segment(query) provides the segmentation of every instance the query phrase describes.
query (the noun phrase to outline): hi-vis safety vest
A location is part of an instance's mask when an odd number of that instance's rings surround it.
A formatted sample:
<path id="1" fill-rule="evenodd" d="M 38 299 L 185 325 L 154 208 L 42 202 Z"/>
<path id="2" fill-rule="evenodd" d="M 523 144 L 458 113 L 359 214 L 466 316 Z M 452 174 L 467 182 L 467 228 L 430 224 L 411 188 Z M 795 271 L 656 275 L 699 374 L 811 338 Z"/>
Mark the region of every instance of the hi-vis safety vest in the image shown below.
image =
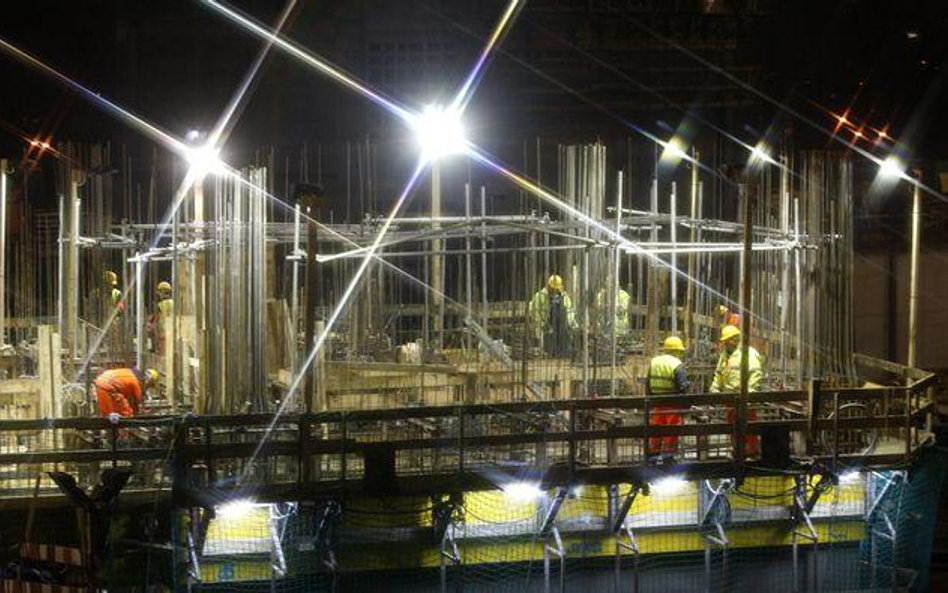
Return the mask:
<path id="1" fill-rule="evenodd" d="M 609 331 L 614 327 L 617 336 L 624 336 L 628 334 L 630 327 L 629 314 L 631 307 L 631 297 L 628 292 L 621 288 L 619 288 L 616 294 L 616 306 L 615 310 L 614 321 L 610 327 L 608 324 L 608 313 L 611 305 L 609 293 L 604 289 L 599 291 L 596 296 L 595 301 L 598 316 L 597 320 L 600 325 L 605 325 L 604 330 Z"/>
<path id="2" fill-rule="evenodd" d="M 172 298 L 167 298 L 159 301 L 157 307 L 160 314 L 164 316 L 170 316 L 173 312 L 173 306 L 174 302 Z"/>
<path id="3" fill-rule="evenodd" d="M 551 299 L 548 289 L 544 287 L 535 293 L 529 304 L 529 313 L 534 329 L 538 336 L 551 330 L 550 315 L 550 307 Z M 562 291 L 562 305 L 566 318 L 567 328 L 574 331 L 577 327 L 573 305 L 568 295 Z"/>
<path id="4" fill-rule="evenodd" d="M 684 363 L 678 358 L 669 354 L 664 354 L 654 357 L 650 362 L 648 376 L 648 384 L 650 393 L 655 395 L 664 394 L 672 394 L 677 392 L 675 378 L 676 370 Z"/>
<path id="5" fill-rule="evenodd" d="M 725 352 L 721 353 L 710 390 L 711 393 L 726 392 L 740 392 L 741 362 L 741 347 L 739 346 L 729 355 Z M 748 347 L 748 392 L 757 392 L 762 376 L 762 356 L 752 347 Z"/>

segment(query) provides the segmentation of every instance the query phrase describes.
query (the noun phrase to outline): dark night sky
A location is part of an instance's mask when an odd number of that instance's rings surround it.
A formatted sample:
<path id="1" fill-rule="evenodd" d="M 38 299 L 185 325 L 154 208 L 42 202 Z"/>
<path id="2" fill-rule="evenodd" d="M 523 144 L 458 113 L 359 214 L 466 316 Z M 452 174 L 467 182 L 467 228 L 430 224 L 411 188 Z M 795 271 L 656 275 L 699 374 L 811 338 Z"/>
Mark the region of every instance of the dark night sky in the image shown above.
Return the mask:
<path id="1" fill-rule="evenodd" d="M 850 120 L 888 130 L 906 141 L 909 153 L 935 159 L 948 153 L 943 133 L 948 95 L 945 85 L 948 51 L 948 4 L 942 1 L 888 2 L 814 0 L 801 2 L 761 1 L 765 15 L 734 16 L 735 23 L 750 22 L 735 34 L 738 60 L 759 70 L 756 86 L 824 127 L 834 123 L 819 107 L 840 111 L 850 106 Z M 250 63 L 260 44 L 196 2 L 38 1 L 5 7 L 0 36 L 176 134 L 194 127 L 209 126 Z M 236 132 L 235 142 L 249 145 L 297 141 L 308 135 L 329 138 L 356 137 L 383 124 L 384 116 L 361 99 L 291 62 L 284 54 L 271 58 Z M 51 133 L 57 137 L 126 137 L 109 116 L 5 54 L 0 54 L 0 121 L 6 129 L 0 141 L 4 154 L 23 149 L 12 129 L 28 134 Z M 362 15 L 393 3 L 365 1 L 341 3 L 303 3 L 287 30 L 289 35 L 363 76 L 360 48 L 371 42 L 373 25 Z M 528 117 L 534 104 L 515 93 L 520 81 L 540 80 L 502 55 L 497 57 L 472 108 L 482 121 L 489 117 L 503 122 L 503 133 L 516 137 L 564 128 L 556 117 Z M 391 27 L 421 28 L 421 34 L 461 37 L 450 23 L 431 16 L 432 10 L 484 35 L 503 2 L 397 2 Z M 550 45 L 535 28 L 548 22 L 546 9 L 563 3 L 538 1 L 527 5 L 506 45 L 524 57 Z M 799 145 L 823 146 L 828 140 L 743 89 L 743 98 L 758 102 L 753 117 L 726 121 L 751 121 L 754 126 L 794 127 Z M 612 26 L 595 29 L 618 39 L 648 37 L 635 23 L 655 22 L 649 12 L 608 16 Z M 568 65 L 556 70 L 557 79 L 580 90 L 587 88 L 581 78 L 599 66 L 574 54 Z M 676 117 L 673 108 L 655 115 L 621 105 L 623 87 L 611 87 L 608 98 L 620 101 L 621 115 L 647 124 Z M 265 22 L 271 22 L 283 4 L 272 0 L 251 0 L 237 5 Z M 596 134 L 615 125 L 590 107 L 591 118 L 573 120 L 584 132 Z M 470 39 L 459 41 L 457 64 L 469 63 L 474 45 Z M 577 39 L 584 24 L 567 21 L 558 32 Z M 687 8 L 700 2 L 654 2 L 666 16 L 669 4 Z M 701 108 L 701 95 L 688 98 L 690 106 Z M 707 71 L 709 85 L 723 79 Z M 589 50 L 607 63 L 616 58 Z M 363 39 L 352 39 L 351 31 L 362 31 Z M 459 68 L 444 70 L 457 80 Z"/>

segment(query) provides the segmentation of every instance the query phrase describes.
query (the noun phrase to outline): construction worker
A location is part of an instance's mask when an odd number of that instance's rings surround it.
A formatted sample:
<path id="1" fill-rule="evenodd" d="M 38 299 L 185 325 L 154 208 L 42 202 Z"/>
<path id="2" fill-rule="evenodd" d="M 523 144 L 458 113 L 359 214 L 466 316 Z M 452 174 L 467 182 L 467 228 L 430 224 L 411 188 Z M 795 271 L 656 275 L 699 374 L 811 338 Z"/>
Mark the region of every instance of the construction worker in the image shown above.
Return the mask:
<path id="1" fill-rule="evenodd" d="M 716 312 L 722 329 L 726 326 L 730 325 L 739 328 L 740 324 L 740 318 L 738 313 L 731 312 L 727 306 L 722 304 L 718 306 Z"/>
<path id="2" fill-rule="evenodd" d="M 172 296 L 172 285 L 167 281 L 160 281 L 157 286 L 157 290 L 158 300 L 156 310 L 150 315 L 146 325 L 146 330 L 152 337 L 153 343 L 158 353 L 164 353 L 164 343 L 165 339 L 162 320 L 171 318 L 174 308 L 174 302 Z"/>
<path id="3" fill-rule="evenodd" d="M 157 286 L 158 300 L 158 313 L 166 318 L 170 316 L 173 312 L 172 285 L 167 281 L 160 281 Z"/>
<path id="4" fill-rule="evenodd" d="M 555 274 L 550 276 L 545 287 L 536 292 L 529 304 L 529 315 L 534 327 L 537 337 L 542 338 L 545 351 L 549 356 L 558 357 L 568 357 L 570 353 L 570 331 L 576 329 L 575 314 L 571 300 L 564 290 L 563 278 Z"/>
<path id="5" fill-rule="evenodd" d="M 648 372 L 647 389 L 647 395 L 666 395 L 687 393 L 690 386 L 685 367 L 680 357 L 686 351 L 682 340 L 676 336 L 669 336 L 664 342 L 661 354 L 651 359 Z M 682 425 L 682 418 L 676 407 L 654 406 L 650 421 L 650 425 Z M 678 436 L 667 436 L 649 438 L 649 450 L 653 453 L 666 454 L 677 450 L 678 442 Z"/>
<path id="6" fill-rule="evenodd" d="M 113 271 L 109 270 L 109 271 L 104 272 L 104 279 L 111 306 L 113 308 L 119 313 L 124 313 L 126 307 L 124 301 L 122 292 L 119 287 L 119 276 Z"/>
<path id="7" fill-rule="evenodd" d="M 629 332 L 630 324 L 631 297 L 629 293 L 618 286 L 616 296 L 614 320 L 611 324 L 607 323 L 603 333 L 610 336 L 614 327 L 616 336 L 620 338 L 626 336 Z M 595 300 L 595 309 L 597 312 L 597 321 L 610 319 L 608 315 L 611 305 L 609 292 L 605 289 L 601 289 L 597 294 Z M 595 325 L 601 325 L 600 322 Z"/>
<path id="8" fill-rule="evenodd" d="M 710 389 L 710 393 L 738 393 L 741 388 L 741 364 L 742 354 L 740 329 L 733 325 L 726 325 L 722 328 L 720 338 L 721 352 Z M 758 390 L 763 375 L 761 356 L 755 348 L 748 346 L 748 381 L 747 386 L 748 392 L 754 392 Z M 745 436 L 746 452 L 752 456 L 757 453 L 759 439 L 755 436 Z M 756 409 L 749 409 L 748 420 L 757 420 Z M 733 422 L 733 410 L 728 411 L 728 421 Z"/>
<path id="9" fill-rule="evenodd" d="M 136 367 L 110 369 L 102 372 L 94 381 L 100 414 L 105 417 L 115 418 L 114 414 L 121 417 L 131 417 L 137 414 L 141 406 L 146 390 L 155 386 L 158 380 L 158 372 L 152 368 L 142 371 Z"/>

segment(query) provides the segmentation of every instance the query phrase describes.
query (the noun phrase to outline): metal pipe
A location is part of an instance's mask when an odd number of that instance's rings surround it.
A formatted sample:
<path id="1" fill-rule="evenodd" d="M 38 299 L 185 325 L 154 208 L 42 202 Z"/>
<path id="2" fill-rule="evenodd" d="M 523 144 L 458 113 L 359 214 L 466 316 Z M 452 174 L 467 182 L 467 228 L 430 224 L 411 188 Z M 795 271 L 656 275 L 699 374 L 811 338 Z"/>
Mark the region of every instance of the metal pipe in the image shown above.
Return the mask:
<path id="1" fill-rule="evenodd" d="M 292 372 L 296 372 L 298 353 L 297 339 L 299 328 L 299 281 L 300 263 L 302 256 L 300 245 L 301 238 L 300 234 L 301 228 L 301 208 L 299 203 L 296 203 L 294 209 L 294 232 L 292 260 L 291 297 L 291 312 L 292 346 L 290 349 L 290 367 Z M 348 195 L 347 197 L 347 208 L 348 206 Z"/>
<path id="2" fill-rule="evenodd" d="M 617 344 L 618 322 L 616 317 L 618 292 L 620 288 L 619 276 L 620 266 L 620 253 L 617 244 L 612 253 L 613 260 L 612 273 L 613 271 L 612 293 L 610 299 L 610 315 L 613 328 L 611 339 L 611 363 L 610 396 L 615 397 L 617 389 Z M 617 205 L 616 232 L 620 234 L 622 214 L 621 216 L 623 192 L 623 171 L 619 170 L 617 177 L 617 195 L 616 199 Z"/>
<path id="3" fill-rule="evenodd" d="M 138 257 L 139 253 L 136 250 L 136 257 L 134 261 L 135 279 L 135 319 L 136 347 L 136 365 L 139 369 L 143 368 L 144 362 L 143 358 L 144 340 L 144 302 L 143 279 L 143 268 L 144 260 Z M 161 331 L 161 328 L 156 328 L 156 334 Z"/>
<path id="4" fill-rule="evenodd" d="M 910 272 L 909 303 L 909 324 L 907 366 L 912 367 L 916 366 L 918 299 L 918 270 L 919 262 L 921 199 L 919 187 L 921 183 L 914 183 L 913 188 L 913 198 L 911 224 L 911 249 Z M 916 178 L 921 179 L 921 171 L 915 170 Z"/>
<path id="5" fill-rule="evenodd" d="M 741 339 L 740 397 L 735 407 L 735 441 L 734 445 L 735 455 L 735 463 L 744 464 L 744 441 L 743 443 L 745 409 L 748 397 L 749 385 L 749 351 L 751 335 L 751 316 L 749 312 L 751 308 L 752 228 L 753 200 L 745 185 L 741 183 L 740 190 L 743 195 L 744 227 L 744 247 L 741 270 L 741 286 L 742 292 L 740 301 Z"/>
<path id="6" fill-rule="evenodd" d="M 79 296 L 79 257 L 78 244 L 80 233 L 80 222 L 81 202 L 78 196 L 80 183 L 75 177 L 72 186 L 73 199 L 71 203 L 69 261 L 69 272 L 67 293 L 69 305 L 67 322 L 69 327 L 70 339 L 70 346 L 72 350 L 73 356 L 79 356 L 78 346 Z M 78 176 L 79 172 L 74 170 L 74 176 Z"/>
<path id="7" fill-rule="evenodd" d="M 8 162 L 5 158 L 0 161 L 0 347 L 4 346 L 6 341 L 5 337 L 6 327 L 6 302 L 5 298 L 6 292 L 6 223 L 7 201 L 7 172 Z"/>
<path id="8" fill-rule="evenodd" d="M 790 252 L 783 252 L 782 260 L 780 302 L 780 326 L 781 330 L 780 339 L 780 344 L 782 375 L 782 380 L 786 383 L 787 377 L 789 357 L 787 352 L 788 344 L 789 312 L 789 286 Z M 781 157 L 782 164 L 781 171 L 781 188 L 780 221 L 781 230 L 785 233 L 789 233 L 790 192 L 789 187 L 789 171 L 786 157 Z"/>
<path id="9" fill-rule="evenodd" d="M 801 263 L 802 251 L 799 246 L 794 251 L 795 311 L 796 354 L 797 364 L 797 376 L 796 389 L 802 388 L 803 382 L 803 331 L 802 308 L 802 284 Z M 800 233 L 800 224 L 799 201 L 798 197 L 793 199 L 794 215 L 794 236 L 795 242 L 799 243 Z"/>
<path id="10" fill-rule="evenodd" d="M 471 314 L 472 310 L 473 289 L 472 282 L 472 267 L 471 238 L 469 233 L 465 237 L 465 297 L 468 314 Z M 464 184 L 465 205 L 465 213 L 469 224 L 472 212 L 471 193 L 471 186 L 469 182 Z M 468 348 L 472 347 L 469 339 L 468 344 Z"/>
<path id="11" fill-rule="evenodd" d="M 672 250 L 670 263 L 671 267 L 669 276 L 670 284 L 671 314 L 671 334 L 677 334 L 678 301 L 677 296 L 677 252 Z M 676 246 L 677 240 L 676 218 L 677 214 L 677 183 L 673 181 L 671 184 L 670 205 L 670 239 L 673 246 Z"/>
<path id="12" fill-rule="evenodd" d="M 625 252 L 635 254 L 653 254 L 651 255 L 700 253 L 711 254 L 740 254 L 743 250 L 743 244 L 724 244 L 720 245 L 691 246 L 675 248 L 669 247 L 663 247 L 651 249 L 645 248 L 633 251 L 625 249 Z M 517 252 L 586 250 L 595 247 L 605 249 L 611 246 L 605 245 L 583 245 L 555 245 L 547 247 L 541 246 L 532 247 L 528 246 L 503 248 L 473 249 L 470 253 L 512 253 Z M 418 257 L 432 255 L 461 255 L 465 251 L 457 249 L 433 251 L 428 250 L 420 251 L 387 252 L 378 254 L 379 258 Z M 793 248 L 791 244 L 780 244 L 758 243 L 751 246 L 753 252 L 760 252 L 789 250 Z M 345 259 L 358 258 L 359 254 L 354 253 L 337 259 Z"/>
<path id="13" fill-rule="evenodd" d="M 463 223 L 480 222 L 484 221 L 491 222 L 547 223 L 551 222 L 548 217 L 542 216 L 521 214 L 517 215 L 468 216 L 449 216 L 413 217 L 402 217 L 394 219 L 392 225 L 393 229 L 400 225 L 413 225 L 426 226 L 435 223 L 440 224 Z M 368 224 L 381 224 L 385 218 L 368 218 L 364 220 Z"/>
<path id="14" fill-rule="evenodd" d="M 685 335 L 686 343 L 690 343 L 694 330 L 695 292 L 696 254 L 688 254 L 687 272 L 690 279 L 686 284 L 685 309 Z M 691 219 L 697 219 L 698 167 L 698 151 L 692 148 L 691 184 L 690 189 L 690 210 L 689 214 Z M 693 225 L 690 229 L 689 242 L 694 243 L 697 230 Z"/>
<path id="15" fill-rule="evenodd" d="M 436 346 L 440 349 L 443 344 L 444 300 L 441 296 L 444 290 L 443 262 L 441 252 L 445 243 L 441 238 L 435 238 L 431 244 L 431 262 L 430 267 L 431 277 L 429 281 L 436 290 L 431 296 L 433 308 L 433 332 Z M 442 204 L 441 187 L 441 166 L 440 161 L 435 161 L 431 166 L 430 176 L 431 188 L 431 206 L 429 222 L 432 226 L 432 230 L 436 231 L 440 230 L 440 224 L 435 220 L 441 217 Z"/>
<path id="16" fill-rule="evenodd" d="M 58 247 L 57 270 L 58 285 L 57 288 L 57 323 L 59 331 L 60 341 L 65 334 L 64 314 L 65 294 L 66 289 L 64 279 L 65 266 L 64 265 L 65 259 L 64 255 L 65 251 L 64 242 L 65 216 L 65 197 L 60 195 L 58 201 L 58 217 L 59 221 L 58 230 Z"/>
<path id="17" fill-rule="evenodd" d="M 482 315 L 482 321 L 481 326 L 488 332 L 488 304 L 487 281 L 487 250 L 486 245 L 487 241 L 486 234 L 486 222 L 483 222 L 486 217 L 486 188 L 481 186 L 480 196 L 482 221 L 481 226 L 481 295 L 482 305 L 481 309 Z"/>

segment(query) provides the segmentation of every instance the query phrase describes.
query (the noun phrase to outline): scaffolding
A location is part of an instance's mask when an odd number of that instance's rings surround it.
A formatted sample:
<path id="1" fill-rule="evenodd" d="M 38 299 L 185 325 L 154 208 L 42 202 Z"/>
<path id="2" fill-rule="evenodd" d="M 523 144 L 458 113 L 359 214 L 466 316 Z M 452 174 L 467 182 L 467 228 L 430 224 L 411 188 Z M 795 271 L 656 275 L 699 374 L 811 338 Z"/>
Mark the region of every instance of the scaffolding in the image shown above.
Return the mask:
<path id="1" fill-rule="evenodd" d="M 334 201 L 322 185 L 324 150 L 301 149 L 298 164 L 270 149 L 236 176 L 206 176 L 160 221 L 164 188 L 176 186 L 174 168 L 156 159 L 140 168 L 107 146 L 62 145 L 56 175 L 59 203 L 56 215 L 35 213 L 34 249 L 14 257 L 8 292 L 38 297 L 31 309 L 15 305 L 1 330 L 11 354 L 5 382 L 13 396 L 0 426 L 0 488 L 11 505 L 27 506 L 39 494 L 56 491 L 40 470 L 65 470 L 89 487 L 109 468 L 132 468 L 126 498 L 168 501 L 185 558 L 175 555 L 175 572 L 190 585 L 229 581 L 221 558 L 238 558 L 249 579 L 286 582 L 303 574 L 334 586 L 344 571 L 436 567 L 442 591 L 469 566 L 541 562 L 545 590 L 565 586 L 579 541 L 597 541 L 587 558 L 614 558 L 616 584 L 645 582 L 647 562 L 665 553 L 701 554 L 702 583 L 732 585 L 741 573 L 731 562 L 755 546 L 792 548 L 792 582 L 814 589 L 825 541 L 859 542 L 854 525 L 870 526 L 871 581 L 901 578 L 905 563 L 882 558 L 899 540 L 886 497 L 899 483 L 898 473 L 930 448 L 933 374 L 857 355 L 852 342 L 852 167 L 846 155 L 809 151 L 727 179 L 702 168 L 695 152 L 690 169 L 661 173 L 659 157 L 646 177 L 632 166 L 633 150 L 616 159 L 603 144 L 545 147 L 538 141 L 532 159 L 537 180 L 555 177 L 556 205 L 516 186 L 498 186 L 458 167 L 436 166 L 412 196 L 417 208 L 395 218 L 338 320 L 330 314 L 384 226 L 378 146 L 367 142 L 342 151 L 343 189 Z M 350 530 L 353 501 L 391 500 L 431 500 L 411 521 L 410 529 L 435 531 L 432 545 L 396 565 L 351 553 L 353 544 L 398 545 L 400 530 L 368 534 Z M 746 340 L 765 357 L 765 378 L 758 393 L 705 393 L 715 365 L 722 307 L 739 314 Z M 97 417 L 91 379 L 104 368 L 132 365 L 161 369 L 161 387 L 146 403 L 147 414 L 115 423 Z M 670 334 L 683 337 L 694 393 L 646 397 L 643 382 L 648 361 Z M 564 350 L 552 353 L 528 303 L 552 274 L 563 277 L 575 319 Z M 849 472 L 860 472 L 862 492 L 876 492 L 879 476 L 889 476 L 874 505 L 821 515 L 823 500 Z M 520 516 L 478 517 L 478 497 L 490 498 L 510 484 L 528 483 L 541 492 Z M 254 497 L 256 527 L 214 528 L 215 508 L 250 491 Z M 303 517 L 314 522 L 310 548 L 318 557 L 316 573 L 302 571 L 286 548 Z M 687 503 L 659 502 L 653 486 L 670 474 L 689 483 Z M 776 502 L 763 511 L 740 510 L 747 479 Z M 172 283 L 173 311 L 155 322 L 153 291 L 161 280 Z M 677 438 L 676 458 L 657 465 L 648 444 L 653 437 Z M 656 427 L 650 420 L 656 408 L 675 409 L 682 424 Z M 577 511 L 576 488 L 589 488 L 596 511 Z M 228 545 L 249 529 L 255 534 L 244 551 Z M 776 536 L 754 530 L 773 520 L 787 528 Z M 13 175 L 14 196 L 26 199 L 23 181 Z M 119 276 L 117 301 L 106 274 Z M 761 444 L 759 455 L 744 448 L 750 440 Z M 674 539 L 682 529 L 697 539 Z M 849 525 L 834 533 L 836 518 Z"/>

